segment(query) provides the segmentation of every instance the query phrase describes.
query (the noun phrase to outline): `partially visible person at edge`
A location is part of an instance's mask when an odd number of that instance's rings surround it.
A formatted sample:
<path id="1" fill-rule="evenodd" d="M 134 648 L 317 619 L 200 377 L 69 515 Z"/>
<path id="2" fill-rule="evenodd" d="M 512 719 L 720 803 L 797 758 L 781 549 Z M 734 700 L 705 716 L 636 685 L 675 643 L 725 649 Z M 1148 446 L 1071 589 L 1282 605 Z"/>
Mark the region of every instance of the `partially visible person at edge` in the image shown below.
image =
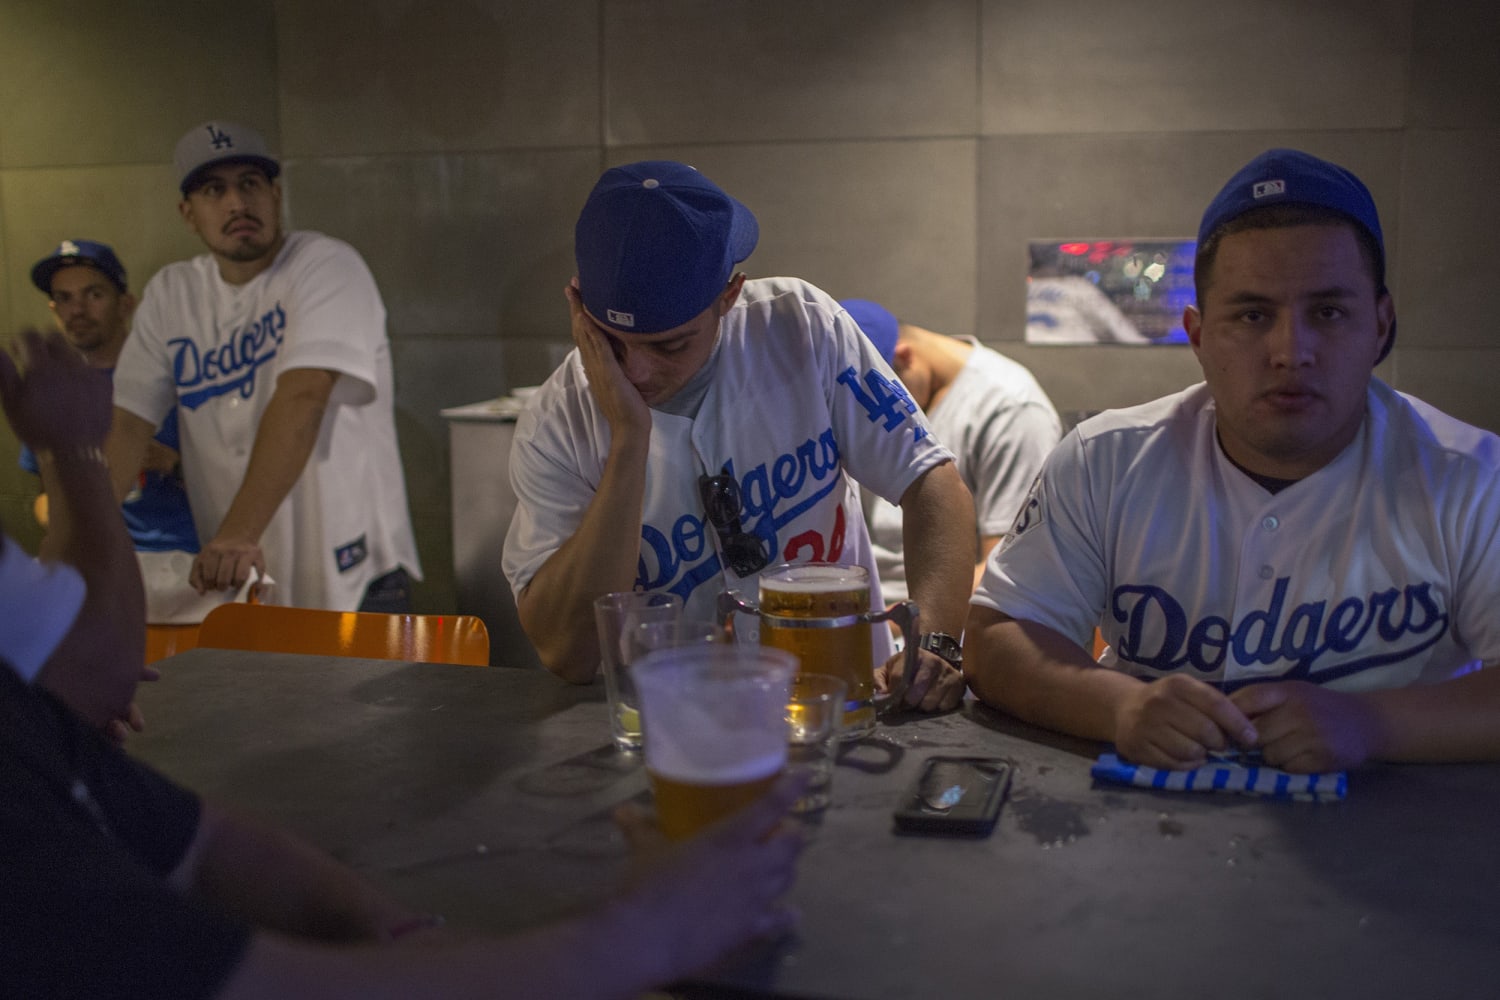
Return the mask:
<path id="1" fill-rule="evenodd" d="M 125 710 L 141 672 L 145 633 L 140 577 L 100 450 L 110 419 L 110 387 L 59 335 L 23 334 L 14 357 L 0 350 L 0 403 L 18 437 L 34 448 L 53 489 L 53 526 L 40 562 L 0 533 L 0 842 L 0 899 L 0 995 L 8 997 L 87 997 L 91 1000 L 280 1000 L 358 998 L 628 997 L 704 970 L 755 938 L 785 933 L 796 917 L 780 900 L 794 880 L 801 835 L 781 821 L 801 786 L 785 778 L 759 801 L 681 845 L 665 847 L 639 813 L 620 816 L 631 839 L 654 848 L 622 888 L 604 903 L 557 922 L 501 938 L 445 930 L 440 919 L 403 905 L 319 851 L 287 833 L 199 799 L 113 747 L 95 728 Z"/>
<path id="2" fill-rule="evenodd" d="M 1083 423 L 1055 450 L 1008 540 L 992 555 L 969 618 L 969 679 L 978 697 L 1026 720 L 1080 736 L 1112 741 L 1126 759 L 1160 768 L 1189 769 L 1218 751 L 1253 747 L 1269 765 L 1298 773 L 1340 769 L 1371 761 L 1451 761 L 1500 758 L 1500 618 L 1500 440 L 1393 389 L 1371 375 L 1395 338 L 1396 311 L 1386 284 L 1383 233 L 1370 192 L 1350 171 L 1296 150 L 1270 150 L 1236 173 L 1202 216 L 1195 267 L 1196 302 L 1183 319 L 1206 382 L 1143 406 L 1106 413 Z M 1096 625 L 1109 645 L 1100 664 L 1086 650 Z"/>
<path id="3" fill-rule="evenodd" d="M 890 365 L 929 420 L 935 437 L 955 453 L 957 470 L 975 499 L 977 536 L 972 583 L 977 586 L 988 555 L 1008 531 L 1045 459 L 1061 437 L 1061 421 L 1046 394 L 1026 367 L 969 337 L 948 336 L 900 320 L 876 301 L 849 298 L 840 302 Z M 876 495 L 862 496 L 884 595 L 887 603 L 906 599 L 901 511 Z"/>
<path id="4" fill-rule="evenodd" d="M 203 542 L 189 577 L 197 592 L 239 588 L 254 569 L 275 579 L 271 601 L 337 610 L 410 611 L 410 579 L 421 578 L 394 426 L 392 369 L 383 303 L 366 264 L 349 245 L 315 232 L 282 230 L 280 166 L 259 134 L 243 125 L 210 121 L 184 134 L 173 155 L 181 191 L 180 214 L 210 252 L 163 268 L 148 282 L 115 374 L 115 417 L 106 448 L 117 495 L 127 495 L 153 431 L 170 411 L 179 410 L 185 484 Z"/>
<path id="5" fill-rule="evenodd" d="M 53 251 L 34 265 L 30 275 L 33 285 L 48 296 L 49 306 L 60 331 L 89 365 L 111 376 L 130 329 L 129 322 L 137 300 L 129 291 L 125 269 L 111 246 L 93 240 L 64 240 Z M 176 409 L 169 411 L 148 446 L 145 463 L 121 508 L 147 583 L 148 621 L 152 599 L 151 585 L 160 578 L 145 565 L 175 552 L 196 553 L 200 547 L 180 469 Z M 23 445 L 20 454 L 20 467 L 34 474 L 41 475 L 34 453 Z M 45 529 L 48 521 L 48 502 L 45 488 L 36 501 L 37 520 Z M 171 600 L 172 594 L 157 595 L 162 604 Z"/>
<path id="6" fill-rule="evenodd" d="M 566 291 L 576 349 L 534 395 L 518 426 L 510 464 L 519 504 L 505 543 L 504 564 L 524 627 L 548 668 L 574 683 L 592 680 L 599 660 L 590 602 L 603 593 L 635 589 L 678 593 L 690 617 L 713 618 L 718 593 L 734 588 L 754 597 L 761 570 L 780 562 L 856 562 L 871 571 L 872 608 L 883 606 L 855 481 L 903 507 L 910 590 L 920 607 L 923 650 L 905 701 L 925 709 L 952 708 L 964 695 L 958 648 L 973 557 L 973 506 L 948 451 L 934 440 L 924 415 L 846 312 L 824 292 L 795 277 L 748 280 L 737 268 L 758 242 L 758 224 L 749 210 L 692 167 L 668 161 L 650 161 L 607 170 L 593 189 L 575 226 L 577 277 Z M 876 629 L 877 660 L 890 656 L 890 636 Z M 887 684 L 883 662 L 875 683 Z"/>

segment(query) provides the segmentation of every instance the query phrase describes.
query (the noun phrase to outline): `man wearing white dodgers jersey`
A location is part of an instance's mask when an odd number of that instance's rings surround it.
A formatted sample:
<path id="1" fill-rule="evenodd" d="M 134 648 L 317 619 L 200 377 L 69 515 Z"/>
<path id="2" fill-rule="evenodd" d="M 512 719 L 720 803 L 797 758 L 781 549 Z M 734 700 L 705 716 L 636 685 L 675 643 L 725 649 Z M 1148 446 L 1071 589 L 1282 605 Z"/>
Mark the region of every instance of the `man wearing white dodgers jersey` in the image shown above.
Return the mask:
<path id="1" fill-rule="evenodd" d="M 602 593 L 635 589 L 680 593 L 689 617 L 713 618 L 718 592 L 735 588 L 754 598 L 760 570 L 781 561 L 862 563 L 878 581 L 853 479 L 901 506 L 908 513 L 906 547 L 911 593 L 920 606 L 924 645 L 955 649 L 963 622 L 974 527 L 972 502 L 946 449 L 934 441 L 925 418 L 848 314 L 824 292 L 796 278 L 747 279 L 735 267 L 754 249 L 759 229 L 751 212 L 691 166 L 651 160 L 608 170 L 590 194 L 575 228 L 578 275 L 567 291 L 576 350 L 536 393 L 519 422 L 511 456 L 511 478 L 519 501 L 504 551 L 504 569 L 516 595 L 521 621 L 545 665 L 569 681 L 585 683 L 595 676 L 598 654 L 591 602 Z M 925 648 L 906 701 L 926 709 L 953 707 L 964 695 L 962 674 L 948 661 Z M 872 586 L 872 607 L 880 608 L 879 586 Z"/>
<path id="2" fill-rule="evenodd" d="M 148 283 L 115 375 L 115 418 L 106 449 L 118 493 L 122 496 L 161 416 L 178 407 L 186 488 L 203 543 L 189 574 L 198 592 L 239 587 L 253 568 L 275 579 L 274 602 L 339 610 L 410 611 L 410 578 L 421 574 L 408 512 L 393 417 L 393 379 L 383 304 L 369 269 L 354 248 L 319 233 L 281 229 L 280 166 L 259 134 L 242 125 L 210 121 L 184 134 L 173 156 L 181 187 L 180 213 L 210 252 L 164 268 Z"/>
<path id="3" fill-rule="evenodd" d="M 1371 377 L 1396 335 L 1380 222 L 1370 193 L 1350 171 L 1294 150 L 1270 150 L 1238 172 L 1210 204 L 1200 225 L 1195 273 L 1197 301 L 1183 319 L 1206 382 L 1144 406 L 1104 414 L 1080 425 L 1051 456 L 1009 538 L 993 553 L 970 613 L 969 680 L 979 697 L 1027 720 L 1081 736 L 1114 742 L 1123 756 L 1145 765 L 1186 770 L 1228 747 L 1259 748 L 1270 765 L 1301 773 L 1340 769 L 1370 760 L 1431 761 L 1500 758 L 1500 519 L 1500 438 L 1462 423 Z M 1099 665 L 1083 649 L 1097 625 L 1111 648 Z"/>

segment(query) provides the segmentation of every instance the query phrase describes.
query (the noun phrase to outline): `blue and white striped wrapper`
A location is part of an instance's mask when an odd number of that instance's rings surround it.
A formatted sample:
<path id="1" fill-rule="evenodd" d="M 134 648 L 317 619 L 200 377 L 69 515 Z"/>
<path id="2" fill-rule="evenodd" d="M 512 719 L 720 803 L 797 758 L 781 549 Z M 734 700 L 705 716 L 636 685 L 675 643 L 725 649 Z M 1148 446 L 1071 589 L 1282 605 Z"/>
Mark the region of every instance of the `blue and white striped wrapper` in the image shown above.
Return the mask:
<path id="1" fill-rule="evenodd" d="M 1102 753 L 1090 772 L 1096 780 L 1171 791 L 1208 792 L 1228 792 L 1273 798 L 1307 801 L 1338 801 L 1345 798 L 1347 789 L 1347 773 L 1343 771 L 1308 774 L 1292 774 L 1271 767 L 1224 762 L 1214 762 L 1192 770 L 1163 770 L 1132 764 L 1122 760 L 1114 753 Z"/>

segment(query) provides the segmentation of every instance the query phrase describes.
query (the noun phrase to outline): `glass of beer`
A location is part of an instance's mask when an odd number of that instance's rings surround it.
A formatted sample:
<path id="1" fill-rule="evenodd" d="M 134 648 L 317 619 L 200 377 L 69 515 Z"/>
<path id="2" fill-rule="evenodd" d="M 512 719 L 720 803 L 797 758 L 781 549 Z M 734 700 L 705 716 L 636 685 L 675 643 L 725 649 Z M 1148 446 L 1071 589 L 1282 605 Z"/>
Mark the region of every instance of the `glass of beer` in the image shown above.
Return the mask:
<path id="1" fill-rule="evenodd" d="M 863 566 L 809 563 L 781 565 L 766 571 L 759 579 L 760 640 L 763 645 L 783 649 L 798 657 L 803 671 L 842 678 L 847 690 L 841 738 L 853 738 L 870 732 L 875 726 L 872 626 L 869 622 L 870 588 L 868 571 Z"/>
<path id="2" fill-rule="evenodd" d="M 645 764 L 654 794 L 660 828 L 669 839 L 679 840 L 745 806 L 766 792 L 786 766 L 788 746 L 787 707 L 791 680 L 797 670 L 796 658 L 782 651 L 749 645 L 711 643 L 668 646 L 646 654 L 632 666 L 642 716 Z"/>
<path id="3" fill-rule="evenodd" d="M 642 740 L 637 697 L 631 674 L 631 664 L 643 651 L 635 637 L 650 626 L 675 624 L 681 620 L 683 601 L 678 595 L 665 593 L 615 592 L 600 596 L 593 602 L 601 656 L 600 669 L 604 676 L 612 737 L 618 749 L 629 751 L 639 750 Z"/>

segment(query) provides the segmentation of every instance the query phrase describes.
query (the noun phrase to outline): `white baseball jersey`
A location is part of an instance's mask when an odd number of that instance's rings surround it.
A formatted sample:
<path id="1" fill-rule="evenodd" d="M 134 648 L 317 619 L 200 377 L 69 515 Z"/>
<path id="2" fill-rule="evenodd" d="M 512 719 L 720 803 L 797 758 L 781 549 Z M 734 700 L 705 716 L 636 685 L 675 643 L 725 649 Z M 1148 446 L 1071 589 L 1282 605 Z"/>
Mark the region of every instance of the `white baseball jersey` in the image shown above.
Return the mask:
<path id="1" fill-rule="evenodd" d="M 1272 495 L 1229 461 L 1216 441 L 1213 398 L 1204 384 L 1133 409 L 1108 412 L 1079 425 L 1055 450 L 1008 540 L 993 552 L 974 603 L 1043 624 L 1087 646 L 1096 624 L 1113 650 L 1104 662 L 1146 679 L 1178 671 L 1231 689 L 1258 679 L 1301 679 L 1343 690 L 1387 688 L 1447 679 L 1476 661 L 1495 662 L 1500 650 L 1500 440 L 1372 379 L 1364 422 L 1355 440 L 1326 467 Z"/>
<path id="2" fill-rule="evenodd" d="M 393 382 L 384 308 L 374 280 L 359 254 L 345 243 L 313 232 L 292 232 L 270 268 L 240 287 L 225 283 L 209 253 L 164 267 L 147 285 L 115 374 L 115 403 L 155 424 L 175 405 L 180 406 L 180 435 L 185 483 L 200 537 L 212 539 L 241 484 L 262 416 L 281 372 L 301 368 L 327 369 L 339 373 L 312 456 L 261 538 L 268 573 L 276 582 L 273 601 L 301 606 L 354 610 L 372 580 L 401 566 L 420 579 L 393 419 Z"/>
<path id="3" fill-rule="evenodd" d="M 982 537 L 1002 537 L 1009 529 L 1045 459 L 1061 436 L 1061 421 L 1044 391 L 1025 367 L 967 336 L 961 339 L 974 347 L 959 373 L 938 402 L 927 413 L 935 437 L 956 454 L 956 469 L 974 497 L 977 525 L 975 548 Z M 865 495 L 865 510 L 886 601 L 902 600 L 908 596 L 903 555 L 902 514 L 900 508 L 877 496 Z"/>
<path id="4" fill-rule="evenodd" d="M 695 418 L 654 411 L 641 526 L 621 526 L 621 543 L 640 547 L 636 589 L 679 593 L 689 617 L 713 619 L 718 593 L 734 588 L 753 600 L 758 594 L 757 574 L 742 579 L 721 564 L 717 532 L 707 521 L 698 490 L 699 475 L 728 471 L 740 483 L 742 527 L 766 539 L 775 562 L 829 561 L 865 565 L 872 575 L 872 609 L 884 607 L 854 480 L 886 498 L 897 501 L 915 479 L 953 456 L 934 440 L 924 416 L 849 315 L 822 291 L 796 278 L 765 278 L 746 282 L 737 301 L 722 320 L 713 377 Z M 596 493 L 609 449 L 610 429 L 591 392 L 576 349 L 536 393 L 518 423 L 509 468 L 518 503 L 505 545 L 503 568 L 516 594 L 575 530 Z M 878 661 L 889 655 L 888 632 L 876 628 Z"/>

